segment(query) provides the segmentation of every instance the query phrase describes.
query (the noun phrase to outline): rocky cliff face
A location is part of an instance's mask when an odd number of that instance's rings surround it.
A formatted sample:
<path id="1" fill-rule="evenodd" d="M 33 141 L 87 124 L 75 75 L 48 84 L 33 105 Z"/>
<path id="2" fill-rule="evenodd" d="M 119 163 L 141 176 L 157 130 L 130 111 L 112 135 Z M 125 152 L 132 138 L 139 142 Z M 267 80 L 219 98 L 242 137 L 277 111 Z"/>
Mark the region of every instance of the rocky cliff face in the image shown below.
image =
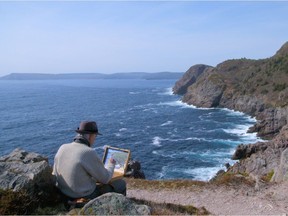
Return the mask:
<path id="1" fill-rule="evenodd" d="M 177 94 L 183 95 L 187 93 L 187 90 L 190 85 L 194 84 L 203 73 L 213 69 L 213 67 L 207 65 L 199 64 L 191 67 L 186 71 L 182 78 L 178 80 L 173 88 L 173 92 Z"/>
<path id="2" fill-rule="evenodd" d="M 233 158 L 241 160 L 230 170 L 234 172 L 239 171 L 263 175 L 276 168 L 277 164 L 279 163 L 281 152 L 287 147 L 288 133 L 286 126 L 288 122 L 288 41 L 281 48 L 274 56 L 266 59 L 255 60 L 245 59 L 228 60 L 219 64 L 215 68 L 206 66 L 208 67 L 199 74 L 195 73 L 200 70 L 198 65 L 191 67 L 177 83 L 173 89 L 175 94 L 183 94 L 182 101 L 199 107 L 223 107 L 243 112 L 256 117 L 257 121 L 256 125 L 249 129 L 250 132 L 257 132 L 259 136 L 273 139 L 272 141 L 245 146 L 239 146 Z"/>
<path id="3" fill-rule="evenodd" d="M 209 66 L 201 65 L 196 65 L 190 68 L 184 75 L 175 85 L 173 89 L 175 94 L 183 94 L 182 101 L 199 107 L 224 107 L 246 113 L 256 117 L 258 121 L 256 126 L 251 129 L 263 137 L 272 137 L 279 132 L 282 127 L 287 124 L 288 120 L 288 64 L 288 41 L 275 55 L 270 58 L 259 60 L 240 59 L 234 60 L 228 60 L 218 65 L 214 68 Z"/>

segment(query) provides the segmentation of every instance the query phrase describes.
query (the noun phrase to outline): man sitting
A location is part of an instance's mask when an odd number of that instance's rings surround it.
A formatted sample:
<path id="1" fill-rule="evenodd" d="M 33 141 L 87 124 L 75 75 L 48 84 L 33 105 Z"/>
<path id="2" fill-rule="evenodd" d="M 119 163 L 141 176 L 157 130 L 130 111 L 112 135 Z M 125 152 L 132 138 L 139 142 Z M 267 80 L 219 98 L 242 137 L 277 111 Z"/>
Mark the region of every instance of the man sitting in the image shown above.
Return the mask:
<path id="1" fill-rule="evenodd" d="M 115 160 L 111 158 L 106 168 L 98 156 L 95 150 L 91 149 L 97 136 L 103 134 L 99 134 L 96 122 L 92 121 L 82 121 L 79 127 L 76 131 L 77 135 L 72 143 L 64 144 L 61 146 L 55 156 L 53 170 L 53 174 L 56 178 L 56 185 L 63 194 L 71 198 L 77 198 L 92 199 L 105 193 L 112 192 L 120 193 L 126 196 L 126 182 L 122 179 L 115 180 L 110 182 L 111 178 L 112 178 L 115 166 Z"/>

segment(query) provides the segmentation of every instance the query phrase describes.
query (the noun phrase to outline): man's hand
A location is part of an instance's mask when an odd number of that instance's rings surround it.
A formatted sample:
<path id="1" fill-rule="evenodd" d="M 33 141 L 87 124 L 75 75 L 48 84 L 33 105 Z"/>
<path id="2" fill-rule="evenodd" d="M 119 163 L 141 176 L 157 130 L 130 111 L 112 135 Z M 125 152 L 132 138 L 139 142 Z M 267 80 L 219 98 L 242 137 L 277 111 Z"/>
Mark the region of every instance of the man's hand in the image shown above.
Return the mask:
<path id="1" fill-rule="evenodd" d="M 110 163 L 115 164 L 116 164 L 116 162 L 114 158 L 110 158 Z"/>

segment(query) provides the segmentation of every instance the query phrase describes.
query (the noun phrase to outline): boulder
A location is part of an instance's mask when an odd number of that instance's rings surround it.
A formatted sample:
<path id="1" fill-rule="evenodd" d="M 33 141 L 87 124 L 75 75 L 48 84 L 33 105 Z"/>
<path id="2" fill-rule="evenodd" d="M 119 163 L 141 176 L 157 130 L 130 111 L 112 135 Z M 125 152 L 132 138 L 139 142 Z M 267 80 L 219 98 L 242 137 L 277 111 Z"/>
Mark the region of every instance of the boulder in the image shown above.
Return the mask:
<path id="1" fill-rule="evenodd" d="M 279 164 L 283 164 L 282 167 L 285 167 L 285 154 L 287 148 L 288 150 L 288 124 L 282 128 L 280 132 L 273 140 L 266 142 L 257 142 L 256 144 L 240 145 L 237 148 L 232 158 L 232 159 L 237 160 L 241 160 L 236 163 L 230 168 L 229 167 L 229 172 L 238 173 L 238 172 L 242 173 L 246 173 L 261 177 L 266 175 L 274 171 L 274 172 L 279 168 Z M 276 173 L 274 177 L 276 179 Z"/>
<path id="2" fill-rule="evenodd" d="M 32 195 L 37 195 L 45 193 L 49 193 L 54 186 L 54 180 L 52 176 L 52 168 L 49 166 L 48 159 L 36 153 L 30 153 L 23 150 L 19 148 L 17 148 L 8 155 L 0 157 L 0 189 L 5 190 L 11 190 L 15 192 L 19 191 L 24 190 L 28 192 Z"/>
<path id="3" fill-rule="evenodd" d="M 246 144 L 248 145 L 241 144 L 237 146 L 235 151 L 232 157 L 233 161 L 234 160 L 244 159 L 249 157 L 253 154 L 257 152 L 264 152 L 267 148 L 267 143 L 259 142 L 258 142 L 254 144 Z"/>
<path id="4" fill-rule="evenodd" d="M 126 173 L 125 172 L 125 177 L 134 178 L 145 179 L 145 175 L 143 171 L 141 169 L 141 165 L 139 161 L 134 160 L 130 160 L 128 163 L 128 165 Z"/>
<path id="5" fill-rule="evenodd" d="M 107 193 L 90 201 L 83 207 L 79 213 L 81 215 L 149 215 L 151 214 L 151 210 L 149 206 L 143 205 L 139 205 L 134 202 L 126 197 L 120 194 L 114 193 Z"/>
<path id="6" fill-rule="evenodd" d="M 274 174 L 271 180 L 273 182 L 278 182 L 287 181 L 288 179 L 288 148 L 281 153 L 280 164 L 278 168 L 276 169 Z"/>

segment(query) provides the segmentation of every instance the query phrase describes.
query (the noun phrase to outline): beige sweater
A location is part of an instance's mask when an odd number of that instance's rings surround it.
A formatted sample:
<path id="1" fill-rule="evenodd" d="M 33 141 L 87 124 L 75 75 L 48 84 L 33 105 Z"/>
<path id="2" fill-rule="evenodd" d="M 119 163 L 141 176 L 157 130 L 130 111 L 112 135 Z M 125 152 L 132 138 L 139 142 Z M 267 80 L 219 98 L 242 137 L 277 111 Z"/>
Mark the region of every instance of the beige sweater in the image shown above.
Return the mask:
<path id="1" fill-rule="evenodd" d="M 83 144 L 74 142 L 67 144 L 63 144 L 59 149 L 55 156 L 54 164 L 53 169 L 53 175 L 56 176 L 56 186 L 66 195 L 70 197 L 75 198 L 86 196 L 91 194 L 95 190 L 96 186 L 96 182 L 107 184 L 111 179 L 114 171 L 115 165 L 111 163 L 108 164 L 106 168 L 104 166 L 102 162 L 99 158 L 96 152 L 91 148 Z"/>

